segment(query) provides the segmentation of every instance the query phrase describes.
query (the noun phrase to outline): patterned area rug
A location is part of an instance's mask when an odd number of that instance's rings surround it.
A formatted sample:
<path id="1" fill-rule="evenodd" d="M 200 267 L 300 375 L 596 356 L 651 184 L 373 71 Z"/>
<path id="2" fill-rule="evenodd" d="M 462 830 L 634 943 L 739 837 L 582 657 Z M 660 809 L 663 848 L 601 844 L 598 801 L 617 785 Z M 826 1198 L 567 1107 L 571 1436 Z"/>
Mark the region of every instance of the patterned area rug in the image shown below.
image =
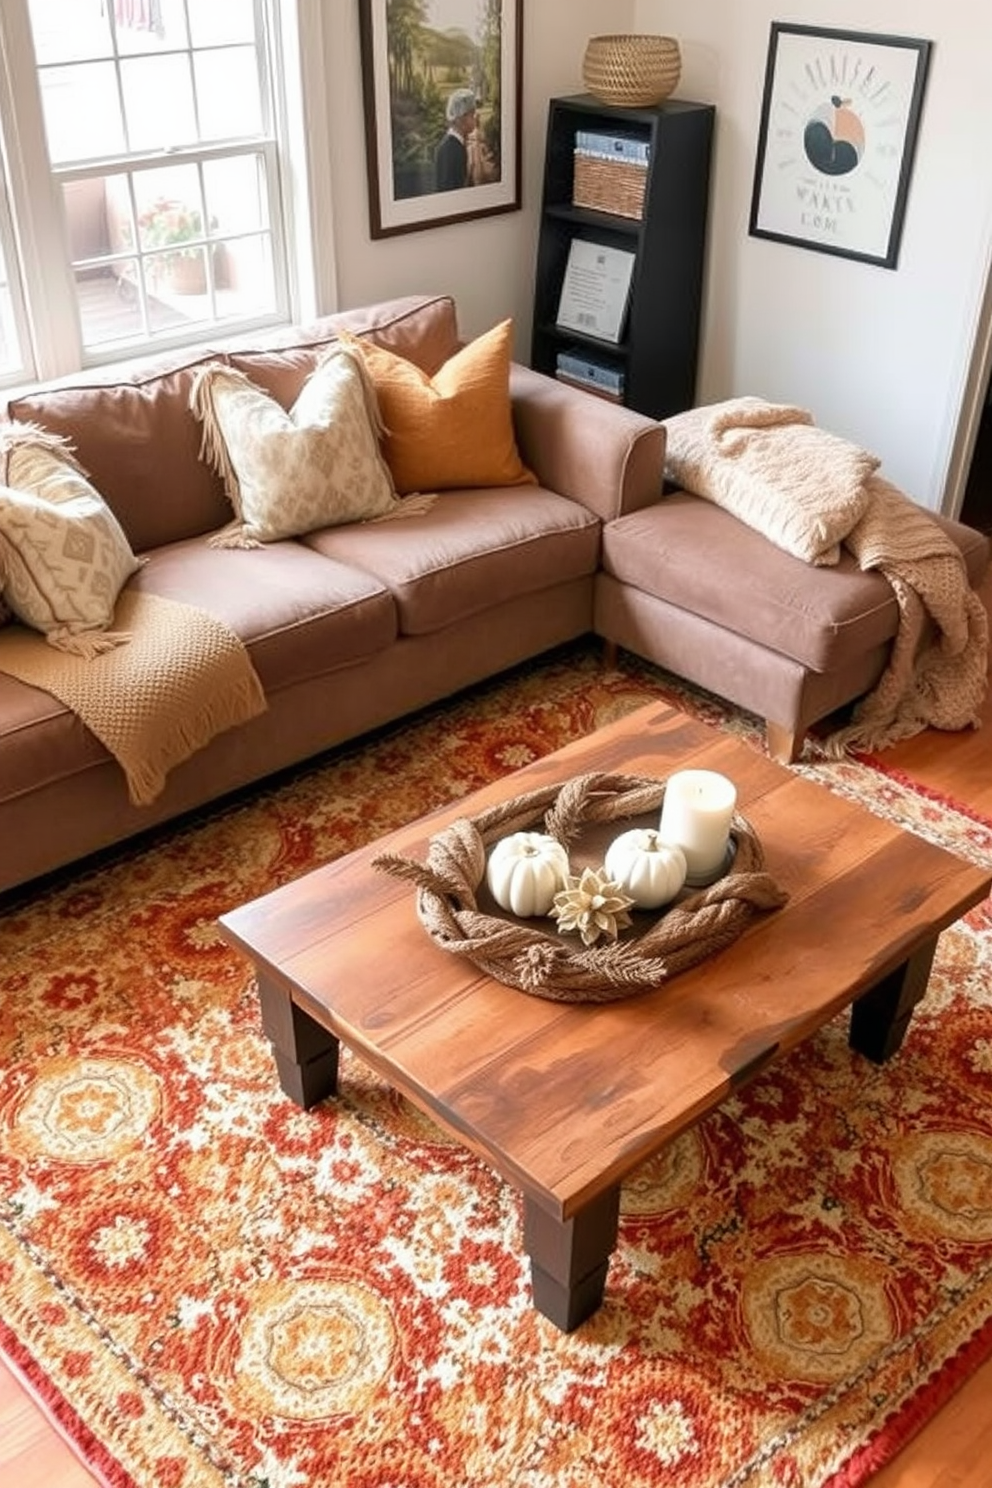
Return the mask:
<path id="1" fill-rule="evenodd" d="M 992 913 L 987 902 L 942 936 L 930 991 L 898 1056 L 881 1069 L 850 1053 L 841 1017 L 647 1165 L 627 1187 L 603 1308 L 567 1337 L 531 1309 L 517 1195 L 346 1053 L 340 1100 L 303 1114 L 279 1090 L 246 964 L 217 935 L 218 914 L 661 695 L 759 745 L 759 723 L 626 658 L 620 671 L 602 672 L 593 650 L 576 646 L 500 680 L 10 907 L 0 919 L 4 990 L 0 1021 L 0 1345 L 106 1483 L 169 1488 L 687 1488 L 858 1488 L 992 1350 Z M 811 755 L 798 769 L 980 863 L 992 859 L 992 825 L 865 762 L 824 763 Z"/>

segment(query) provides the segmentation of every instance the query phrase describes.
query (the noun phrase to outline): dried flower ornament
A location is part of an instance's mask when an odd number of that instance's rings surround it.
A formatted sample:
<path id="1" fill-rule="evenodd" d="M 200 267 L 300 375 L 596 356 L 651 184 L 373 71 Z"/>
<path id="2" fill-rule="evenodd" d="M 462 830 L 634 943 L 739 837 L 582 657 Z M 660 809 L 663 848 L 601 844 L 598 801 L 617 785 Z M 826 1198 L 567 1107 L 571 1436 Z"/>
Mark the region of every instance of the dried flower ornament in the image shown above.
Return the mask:
<path id="1" fill-rule="evenodd" d="M 604 871 L 586 867 L 579 878 L 570 874 L 566 880 L 566 887 L 555 895 L 550 913 L 558 922 L 558 933 L 578 932 L 585 946 L 593 945 L 602 934 L 616 940 L 620 930 L 632 924 L 629 910 L 635 901 Z"/>

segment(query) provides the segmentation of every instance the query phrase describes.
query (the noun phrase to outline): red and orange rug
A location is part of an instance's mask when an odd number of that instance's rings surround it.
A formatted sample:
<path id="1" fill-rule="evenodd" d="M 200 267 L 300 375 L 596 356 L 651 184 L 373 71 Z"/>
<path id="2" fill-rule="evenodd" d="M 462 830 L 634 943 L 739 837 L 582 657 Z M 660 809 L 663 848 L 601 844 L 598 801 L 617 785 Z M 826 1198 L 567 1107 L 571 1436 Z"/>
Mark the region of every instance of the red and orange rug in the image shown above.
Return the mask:
<path id="1" fill-rule="evenodd" d="M 577 647 L 537 664 L 11 907 L 0 918 L 0 1318 L 0 1345 L 106 1483 L 161 1488 L 800 1488 L 858 1488 L 992 1349 L 992 916 L 988 902 L 942 936 L 930 991 L 897 1058 L 879 1069 L 850 1052 L 841 1018 L 646 1166 L 624 1192 L 619 1242 L 601 1311 L 567 1337 L 531 1309 L 516 1195 L 346 1054 L 340 1099 L 304 1114 L 280 1093 L 247 966 L 217 935 L 218 914 L 661 694 L 759 743 L 759 724 L 642 666 L 601 673 L 593 651 Z M 980 862 L 992 858 L 992 825 L 863 763 L 810 761 L 798 768 Z"/>

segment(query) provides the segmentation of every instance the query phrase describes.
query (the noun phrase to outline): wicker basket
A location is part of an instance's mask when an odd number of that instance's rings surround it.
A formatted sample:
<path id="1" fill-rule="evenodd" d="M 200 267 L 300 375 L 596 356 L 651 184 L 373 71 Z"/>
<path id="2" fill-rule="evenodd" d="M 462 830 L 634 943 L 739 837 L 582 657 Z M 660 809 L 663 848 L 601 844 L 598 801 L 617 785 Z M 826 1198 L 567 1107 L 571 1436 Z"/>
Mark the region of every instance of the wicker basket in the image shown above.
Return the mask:
<path id="1" fill-rule="evenodd" d="M 647 166 L 620 160 L 606 159 L 576 151 L 574 159 L 573 205 L 640 220 L 643 215 Z"/>
<path id="2" fill-rule="evenodd" d="M 651 106 L 668 97 L 679 83 L 681 69 L 681 58 L 678 42 L 672 37 L 649 34 L 618 34 L 591 37 L 587 45 L 582 66 L 583 82 L 588 92 L 601 101 L 612 105 Z"/>

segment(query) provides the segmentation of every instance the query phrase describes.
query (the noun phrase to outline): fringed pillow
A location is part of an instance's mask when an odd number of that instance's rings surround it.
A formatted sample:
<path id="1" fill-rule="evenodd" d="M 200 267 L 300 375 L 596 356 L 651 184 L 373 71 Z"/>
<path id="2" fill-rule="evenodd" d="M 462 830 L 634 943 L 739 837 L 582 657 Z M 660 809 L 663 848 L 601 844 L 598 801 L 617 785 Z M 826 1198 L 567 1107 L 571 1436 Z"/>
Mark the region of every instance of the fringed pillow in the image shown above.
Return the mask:
<path id="1" fill-rule="evenodd" d="M 397 490 L 402 494 L 450 489 L 535 484 L 535 475 L 523 465 L 516 443 L 509 390 L 512 322 L 507 319 L 458 351 L 431 377 L 406 358 L 368 341 L 361 341 L 342 331 L 342 338 L 364 358 L 375 388 L 385 428 L 384 452 Z"/>
<path id="2" fill-rule="evenodd" d="M 33 425 L 10 424 L 0 430 L 0 545 L 0 571 L 3 577 L 3 599 L 15 616 L 25 624 L 43 633 L 51 646 L 89 658 L 129 639 L 123 634 L 110 632 L 118 594 L 139 564 L 116 517 L 86 477 L 65 440 Z"/>
<path id="3" fill-rule="evenodd" d="M 215 363 L 198 371 L 191 392 L 190 407 L 203 424 L 201 456 L 220 473 L 236 515 L 235 522 L 211 539 L 216 546 L 249 547 L 305 534 L 319 528 L 391 514 L 399 504 L 379 443 L 381 429 L 375 395 L 360 358 L 344 347 L 334 346 L 319 360 L 289 412 L 239 370 Z"/>

